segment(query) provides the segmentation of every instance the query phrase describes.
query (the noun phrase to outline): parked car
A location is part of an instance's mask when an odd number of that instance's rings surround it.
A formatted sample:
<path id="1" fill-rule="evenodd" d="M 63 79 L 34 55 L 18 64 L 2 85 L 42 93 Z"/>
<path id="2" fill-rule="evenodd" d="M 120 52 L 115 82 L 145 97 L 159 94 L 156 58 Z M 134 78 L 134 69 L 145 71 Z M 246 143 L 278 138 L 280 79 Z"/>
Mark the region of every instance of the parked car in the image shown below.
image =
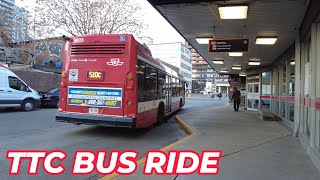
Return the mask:
<path id="1" fill-rule="evenodd" d="M 60 88 L 55 88 L 50 91 L 46 93 L 41 93 L 41 106 L 50 107 L 59 107 L 59 100 L 60 92 Z"/>
<path id="2" fill-rule="evenodd" d="M 206 95 L 209 94 L 207 91 L 200 91 L 200 94 Z"/>
<path id="3" fill-rule="evenodd" d="M 18 107 L 25 111 L 30 111 L 34 109 L 40 105 L 40 98 L 39 93 L 31 88 L 15 74 L 10 70 L 4 66 L 0 64 L 0 107 L 3 108 L 14 108 Z"/>

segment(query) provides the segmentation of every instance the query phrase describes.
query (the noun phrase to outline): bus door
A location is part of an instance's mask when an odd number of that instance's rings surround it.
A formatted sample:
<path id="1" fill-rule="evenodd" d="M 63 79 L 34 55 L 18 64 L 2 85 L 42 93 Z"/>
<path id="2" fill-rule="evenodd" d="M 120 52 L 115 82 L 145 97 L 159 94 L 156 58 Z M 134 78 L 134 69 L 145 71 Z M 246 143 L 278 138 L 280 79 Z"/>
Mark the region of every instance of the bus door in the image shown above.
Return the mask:
<path id="1" fill-rule="evenodd" d="M 172 98 L 171 83 L 171 76 L 167 75 L 166 76 L 165 90 L 166 96 L 166 113 L 170 113 L 171 111 L 171 105 L 172 101 L 171 96 Z"/>

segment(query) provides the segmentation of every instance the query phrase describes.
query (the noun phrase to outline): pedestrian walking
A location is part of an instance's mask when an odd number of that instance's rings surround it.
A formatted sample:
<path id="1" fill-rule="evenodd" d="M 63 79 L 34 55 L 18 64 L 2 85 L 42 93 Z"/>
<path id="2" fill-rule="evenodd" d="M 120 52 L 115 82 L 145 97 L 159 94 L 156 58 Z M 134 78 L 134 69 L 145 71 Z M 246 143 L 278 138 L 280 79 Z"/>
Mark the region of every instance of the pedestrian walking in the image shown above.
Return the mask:
<path id="1" fill-rule="evenodd" d="M 240 96 L 241 94 L 239 90 L 238 90 L 235 86 L 233 91 L 231 100 L 235 101 L 234 102 L 234 111 L 239 111 L 240 100 Z"/>

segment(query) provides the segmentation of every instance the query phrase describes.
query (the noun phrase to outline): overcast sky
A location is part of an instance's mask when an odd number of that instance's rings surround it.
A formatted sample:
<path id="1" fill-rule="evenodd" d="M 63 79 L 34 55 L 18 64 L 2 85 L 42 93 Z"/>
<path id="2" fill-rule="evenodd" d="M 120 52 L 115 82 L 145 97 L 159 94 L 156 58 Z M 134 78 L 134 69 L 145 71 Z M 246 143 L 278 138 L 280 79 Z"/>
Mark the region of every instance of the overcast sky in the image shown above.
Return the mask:
<path id="1" fill-rule="evenodd" d="M 144 31 L 144 33 L 140 35 L 142 36 L 147 36 L 152 38 L 155 44 L 156 43 L 181 42 L 184 43 L 184 40 L 174 29 L 147 1 L 148 0 L 139 0 L 135 1 L 138 2 L 142 8 L 143 13 L 144 15 L 140 18 L 143 19 L 148 26 L 148 29 Z M 36 0 L 16 0 L 16 4 L 21 7 L 25 7 L 28 11 L 30 8 L 31 10 L 34 5 Z M 30 12 L 31 14 L 35 12 Z"/>

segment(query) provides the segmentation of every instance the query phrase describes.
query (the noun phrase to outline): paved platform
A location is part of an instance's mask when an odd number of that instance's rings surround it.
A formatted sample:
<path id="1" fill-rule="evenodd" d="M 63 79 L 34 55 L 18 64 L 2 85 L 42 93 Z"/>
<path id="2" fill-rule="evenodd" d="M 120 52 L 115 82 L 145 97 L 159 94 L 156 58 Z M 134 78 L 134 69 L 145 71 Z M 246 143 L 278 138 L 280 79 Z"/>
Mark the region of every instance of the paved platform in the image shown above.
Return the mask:
<path id="1" fill-rule="evenodd" d="M 200 176 L 196 174 L 187 176 L 147 176 L 141 177 L 141 166 L 133 176 L 127 177 L 119 177 L 116 179 L 176 179 L 181 180 L 208 179 L 230 180 L 234 179 L 241 180 L 255 179 L 262 180 L 278 179 L 285 180 L 299 180 L 303 179 L 314 180 L 320 180 L 320 175 L 301 145 L 298 139 L 292 136 L 291 130 L 279 122 L 260 120 L 256 112 L 251 112 L 240 109 L 239 112 L 234 112 L 232 106 L 228 105 L 217 107 L 209 107 L 205 109 L 181 115 L 178 116 L 198 131 L 200 133 L 188 141 L 175 147 L 174 149 L 191 149 L 199 152 L 206 149 L 220 149 L 223 153 L 223 157 L 220 162 L 220 172 L 218 176 Z"/>

